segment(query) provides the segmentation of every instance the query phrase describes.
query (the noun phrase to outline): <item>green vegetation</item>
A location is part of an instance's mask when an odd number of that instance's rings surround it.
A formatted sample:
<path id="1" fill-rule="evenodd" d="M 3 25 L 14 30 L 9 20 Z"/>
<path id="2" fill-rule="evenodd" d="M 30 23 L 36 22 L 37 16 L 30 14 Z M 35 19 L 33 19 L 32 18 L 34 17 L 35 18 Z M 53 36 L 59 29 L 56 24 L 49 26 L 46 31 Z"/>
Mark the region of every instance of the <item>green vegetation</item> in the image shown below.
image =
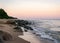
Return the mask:
<path id="1" fill-rule="evenodd" d="M 0 19 L 16 19 L 16 18 L 8 16 L 6 12 L 5 13 L 4 9 L 0 9 Z"/>

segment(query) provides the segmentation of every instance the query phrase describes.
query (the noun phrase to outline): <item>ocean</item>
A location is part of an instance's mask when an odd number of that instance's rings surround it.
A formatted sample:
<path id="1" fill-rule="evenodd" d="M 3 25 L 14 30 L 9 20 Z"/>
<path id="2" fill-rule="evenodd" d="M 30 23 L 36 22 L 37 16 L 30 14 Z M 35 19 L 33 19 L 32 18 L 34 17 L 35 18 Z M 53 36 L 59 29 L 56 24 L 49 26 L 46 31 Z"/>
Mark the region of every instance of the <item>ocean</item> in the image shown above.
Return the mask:
<path id="1" fill-rule="evenodd" d="M 42 37 L 40 38 L 47 39 L 53 41 L 55 42 L 53 43 L 60 43 L 60 20 L 32 20 L 32 25 L 29 26 L 31 26 L 33 30 L 31 32 L 37 36 Z"/>
<path id="2" fill-rule="evenodd" d="M 33 41 L 31 40 L 33 37 L 31 35 L 34 34 L 36 36 L 41 39 L 41 38 L 45 40 L 50 40 L 48 43 L 51 43 L 50 41 L 53 41 L 54 43 L 60 43 L 60 20 L 27 20 L 30 21 L 32 23 L 31 25 L 27 25 L 31 27 L 33 30 L 28 30 L 28 32 L 31 32 L 27 34 L 25 33 L 26 34 L 24 38 L 28 40 L 30 37 L 31 36 L 31 38 L 30 41 L 32 41 L 32 43 L 33 43 Z M 34 43 L 36 42 L 37 43 L 37 41 L 34 41 Z M 32 34 L 29 34 L 32 33 Z M 26 37 L 28 37 L 26 38 Z M 34 37 L 36 39 L 36 38 Z M 22 37 L 23 37 L 23 36 Z M 27 38 L 28 38 L 28 39 Z M 40 42 L 41 43 L 41 42 Z"/>

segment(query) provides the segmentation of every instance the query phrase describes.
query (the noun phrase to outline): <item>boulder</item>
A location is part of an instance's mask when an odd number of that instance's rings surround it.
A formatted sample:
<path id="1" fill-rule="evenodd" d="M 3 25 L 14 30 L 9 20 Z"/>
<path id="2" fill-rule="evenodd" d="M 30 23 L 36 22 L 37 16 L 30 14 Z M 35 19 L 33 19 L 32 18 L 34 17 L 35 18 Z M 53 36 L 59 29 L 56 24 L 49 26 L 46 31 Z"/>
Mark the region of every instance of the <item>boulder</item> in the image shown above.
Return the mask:
<path id="1" fill-rule="evenodd" d="M 16 31 L 22 32 L 24 31 L 20 28 L 22 27 L 18 27 L 18 26 L 13 29 L 16 29 Z"/>
<path id="2" fill-rule="evenodd" d="M 3 43 L 3 40 L 0 39 L 0 43 Z"/>
<path id="3" fill-rule="evenodd" d="M 12 40 L 12 35 L 4 31 L 0 30 L 0 37 L 3 41 L 7 41 Z"/>
<path id="4" fill-rule="evenodd" d="M 29 26 L 22 26 L 25 28 L 29 30 L 34 30 Z"/>

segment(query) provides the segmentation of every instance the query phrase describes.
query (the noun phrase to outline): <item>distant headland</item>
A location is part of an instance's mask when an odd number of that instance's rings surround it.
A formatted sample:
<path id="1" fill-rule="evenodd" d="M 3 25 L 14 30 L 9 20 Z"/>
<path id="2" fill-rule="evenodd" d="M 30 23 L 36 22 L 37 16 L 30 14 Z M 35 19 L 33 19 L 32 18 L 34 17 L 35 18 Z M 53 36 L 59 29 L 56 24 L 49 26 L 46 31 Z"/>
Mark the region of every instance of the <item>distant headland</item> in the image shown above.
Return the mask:
<path id="1" fill-rule="evenodd" d="M 17 19 L 17 18 L 9 16 L 8 15 L 5 11 L 4 9 L 0 8 L 0 19 Z"/>

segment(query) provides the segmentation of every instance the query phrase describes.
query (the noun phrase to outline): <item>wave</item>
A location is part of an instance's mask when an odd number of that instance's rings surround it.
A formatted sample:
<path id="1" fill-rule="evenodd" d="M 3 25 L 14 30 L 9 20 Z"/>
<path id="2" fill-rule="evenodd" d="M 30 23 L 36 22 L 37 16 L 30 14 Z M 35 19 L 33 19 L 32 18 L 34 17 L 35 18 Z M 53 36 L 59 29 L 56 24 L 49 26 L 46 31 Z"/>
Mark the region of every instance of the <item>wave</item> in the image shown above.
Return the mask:
<path id="1" fill-rule="evenodd" d="M 53 23 L 50 21 L 42 21 L 38 22 L 34 22 L 37 23 L 33 25 L 29 25 L 31 26 L 33 30 L 32 29 L 32 33 L 44 39 L 46 39 L 56 42 L 54 43 L 59 43 L 57 39 L 55 39 L 52 33 L 53 33 L 53 30 L 49 29 L 52 28 L 56 28 L 57 27 L 56 23 L 55 26 L 53 21 Z M 46 34 L 46 32 L 47 32 L 47 33 Z"/>

